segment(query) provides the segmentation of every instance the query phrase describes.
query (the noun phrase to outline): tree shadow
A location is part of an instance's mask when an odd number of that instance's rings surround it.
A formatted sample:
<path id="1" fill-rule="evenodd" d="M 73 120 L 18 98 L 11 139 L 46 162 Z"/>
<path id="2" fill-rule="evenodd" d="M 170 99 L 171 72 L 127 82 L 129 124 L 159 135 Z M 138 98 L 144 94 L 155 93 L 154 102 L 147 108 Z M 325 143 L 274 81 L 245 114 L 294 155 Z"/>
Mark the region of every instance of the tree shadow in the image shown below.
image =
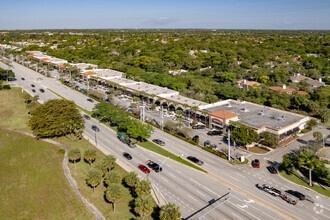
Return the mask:
<path id="1" fill-rule="evenodd" d="M 297 139 L 298 142 L 302 144 L 308 144 L 308 142 L 302 139 Z"/>
<path id="2" fill-rule="evenodd" d="M 160 218 L 160 214 L 161 208 L 158 206 L 157 205 L 154 209 L 153 213 L 151 215 L 152 219 L 157 220 L 161 219 Z"/>

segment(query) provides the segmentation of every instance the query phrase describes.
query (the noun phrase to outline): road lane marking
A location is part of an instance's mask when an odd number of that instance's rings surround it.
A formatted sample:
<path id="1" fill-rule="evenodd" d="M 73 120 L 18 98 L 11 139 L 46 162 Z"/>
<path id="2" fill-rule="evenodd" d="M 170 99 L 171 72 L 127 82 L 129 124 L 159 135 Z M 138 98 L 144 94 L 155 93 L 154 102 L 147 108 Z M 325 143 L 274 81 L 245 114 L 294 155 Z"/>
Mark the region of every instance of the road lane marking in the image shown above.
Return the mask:
<path id="1" fill-rule="evenodd" d="M 231 178 L 239 182 L 239 180 L 238 179 L 231 176 L 228 176 Z"/>
<path id="2" fill-rule="evenodd" d="M 262 220 L 260 219 L 249 212 L 244 209 L 240 207 L 235 205 L 235 204 L 230 201 L 227 201 L 234 206 L 235 206 L 245 212 L 250 215 L 255 219 L 257 219 Z"/>
<path id="3" fill-rule="evenodd" d="M 204 188 L 205 189 L 219 197 L 220 197 L 220 195 L 211 190 L 204 186 L 194 180 L 190 178 L 189 179 L 189 180 Z"/>
<path id="4" fill-rule="evenodd" d="M 269 162 L 273 161 L 275 158 L 276 157 L 273 157 L 271 158 L 267 160 L 265 160 L 267 161 L 260 165 L 260 167 L 261 167 L 268 163 Z"/>
<path id="5" fill-rule="evenodd" d="M 198 200 L 193 197 L 189 195 L 187 196 L 189 197 L 195 201 L 197 202 Z M 193 210 L 193 209 L 192 208 L 192 210 Z"/>

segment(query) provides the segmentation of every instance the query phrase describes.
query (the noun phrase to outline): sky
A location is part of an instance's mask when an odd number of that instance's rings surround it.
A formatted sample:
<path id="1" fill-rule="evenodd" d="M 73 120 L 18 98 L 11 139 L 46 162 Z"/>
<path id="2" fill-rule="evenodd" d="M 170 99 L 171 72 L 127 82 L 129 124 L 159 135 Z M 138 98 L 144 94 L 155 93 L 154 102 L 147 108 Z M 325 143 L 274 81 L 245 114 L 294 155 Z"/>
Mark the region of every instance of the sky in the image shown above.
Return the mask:
<path id="1" fill-rule="evenodd" d="M 286 29 L 292 30 L 301 29 L 313 29 L 330 30 L 330 0 L 115 0 L 28 0 L 0 0 L 0 30 L 17 29 L 136 29 L 177 29 L 181 28 L 186 29 Z"/>

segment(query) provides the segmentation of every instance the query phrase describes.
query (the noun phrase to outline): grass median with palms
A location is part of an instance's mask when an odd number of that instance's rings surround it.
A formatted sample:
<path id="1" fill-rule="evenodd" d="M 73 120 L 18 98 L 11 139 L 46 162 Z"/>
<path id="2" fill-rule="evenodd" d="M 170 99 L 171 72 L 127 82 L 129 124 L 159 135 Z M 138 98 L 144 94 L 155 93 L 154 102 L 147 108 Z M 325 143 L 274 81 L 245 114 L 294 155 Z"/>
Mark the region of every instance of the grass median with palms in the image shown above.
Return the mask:
<path id="1" fill-rule="evenodd" d="M 92 215 L 71 187 L 64 175 L 62 167 L 63 151 L 58 147 L 30 137 L 13 132 L 9 132 L 0 130 L 0 187 L 2 190 L 2 195 L 0 198 L 0 219 L 94 219 Z M 82 160 L 75 164 L 70 163 L 69 166 L 71 173 L 78 185 L 83 196 L 97 207 L 107 219 L 132 219 L 136 217 L 132 211 L 134 209 L 133 202 L 133 197 L 129 188 L 123 187 L 123 197 L 116 203 L 116 213 L 112 213 L 112 205 L 104 200 L 104 192 L 106 188 L 102 183 L 96 187 L 94 194 L 91 187 L 87 186 L 86 179 L 87 174 L 90 169 L 90 165 Z M 26 105 L 20 88 L 5 90 L 0 91 L 1 117 L 0 126 L 23 130 L 31 133 L 31 131 L 27 124 L 30 117 L 27 113 Z M 69 149 L 74 148 L 80 149 L 83 158 L 84 151 L 95 147 L 84 139 L 73 141 L 68 138 L 62 137 L 52 139 L 61 143 Z M 105 155 L 101 152 L 97 150 L 97 156 L 95 161 L 92 166 L 95 166 L 97 162 L 102 160 Z M 123 177 L 128 173 L 116 164 L 114 169 Z M 144 219 L 151 219 L 151 217 L 147 217 Z"/>

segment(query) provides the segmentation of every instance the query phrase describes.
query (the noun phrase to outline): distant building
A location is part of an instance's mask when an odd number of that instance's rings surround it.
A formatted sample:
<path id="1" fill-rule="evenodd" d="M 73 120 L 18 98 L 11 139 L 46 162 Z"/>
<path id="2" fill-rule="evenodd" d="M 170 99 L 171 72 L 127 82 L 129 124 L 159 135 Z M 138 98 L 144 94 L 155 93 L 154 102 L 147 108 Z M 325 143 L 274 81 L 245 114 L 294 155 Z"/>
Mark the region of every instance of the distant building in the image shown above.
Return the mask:
<path id="1" fill-rule="evenodd" d="M 279 86 L 275 87 L 269 87 L 270 90 L 280 92 L 284 92 L 290 95 L 294 94 L 292 93 L 296 91 L 296 89 L 291 88 L 287 88 L 285 84 L 284 83 L 282 87 Z"/>
<path id="2" fill-rule="evenodd" d="M 247 90 L 248 90 L 249 87 L 254 86 L 259 87 L 260 85 L 260 83 L 253 81 L 249 81 L 245 79 L 244 79 L 240 81 L 237 81 L 237 84 L 239 88 L 243 88 Z"/>
<path id="3" fill-rule="evenodd" d="M 323 80 L 320 78 L 319 80 L 315 80 L 311 78 L 298 74 L 294 76 L 292 76 L 290 77 L 290 81 L 296 83 L 300 82 L 300 81 L 304 80 L 310 85 L 309 89 L 313 90 L 325 85 L 325 83 L 321 81 Z"/>

